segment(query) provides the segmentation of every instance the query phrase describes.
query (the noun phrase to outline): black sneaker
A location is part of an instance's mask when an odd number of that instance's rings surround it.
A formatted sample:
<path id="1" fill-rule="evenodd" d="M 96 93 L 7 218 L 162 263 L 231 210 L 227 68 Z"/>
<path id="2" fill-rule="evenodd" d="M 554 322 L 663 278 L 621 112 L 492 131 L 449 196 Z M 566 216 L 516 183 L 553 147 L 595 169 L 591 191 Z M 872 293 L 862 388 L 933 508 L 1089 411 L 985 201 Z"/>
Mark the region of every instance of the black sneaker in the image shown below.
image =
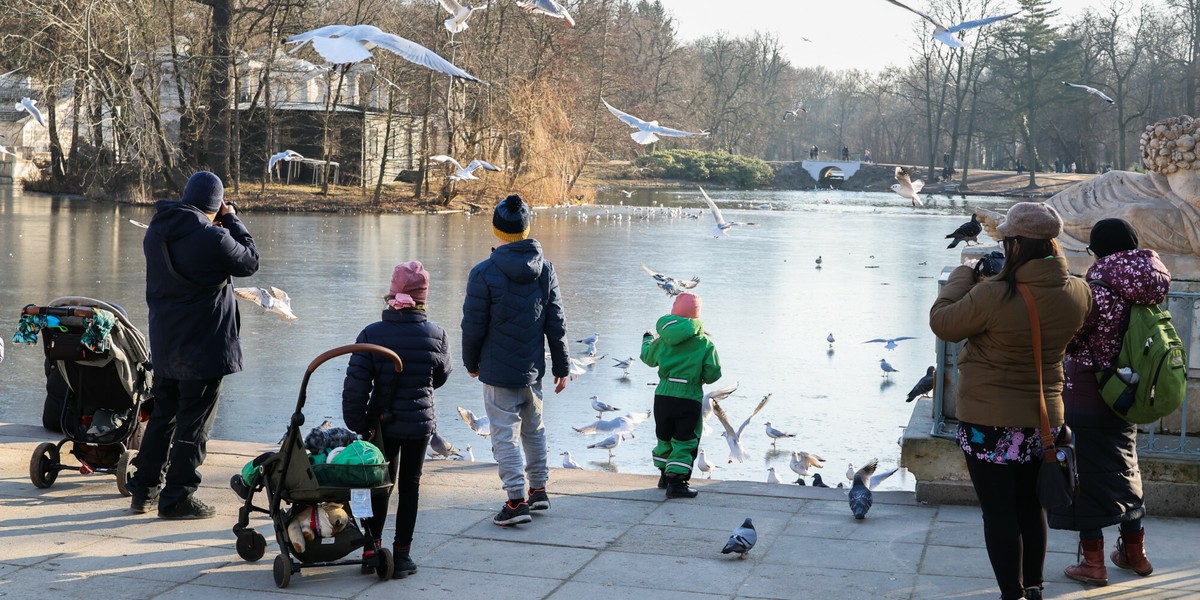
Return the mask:
<path id="1" fill-rule="evenodd" d="M 698 494 L 697 490 L 691 489 L 687 480 L 671 476 L 668 480 L 668 485 L 666 489 L 666 498 L 695 498 Z"/>
<path id="2" fill-rule="evenodd" d="M 417 572 L 417 566 L 410 556 L 410 553 L 406 551 L 400 551 L 394 550 L 393 555 L 394 564 L 393 579 L 402 579 Z"/>
<path id="3" fill-rule="evenodd" d="M 530 510 L 545 510 L 549 509 L 551 505 L 544 487 L 542 488 L 531 488 L 527 502 Z"/>
<path id="4" fill-rule="evenodd" d="M 1026 587 L 1025 590 L 1025 598 L 1028 600 L 1043 600 L 1043 591 L 1041 587 Z"/>
<path id="5" fill-rule="evenodd" d="M 153 493 L 144 496 L 133 492 L 131 499 L 130 512 L 136 514 L 144 514 L 149 512 L 149 503 L 157 501 L 159 493 L 157 489 Z"/>
<path id="6" fill-rule="evenodd" d="M 166 507 L 160 506 L 158 512 L 158 517 L 163 519 L 182 520 L 207 519 L 214 517 L 216 513 L 215 509 L 190 495 L 185 499 Z"/>
<path id="7" fill-rule="evenodd" d="M 496 525 L 505 526 L 532 522 L 529 506 L 524 500 L 515 500 L 511 499 L 503 505 L 499 513 L 494 517 L 493 521 Z"/>

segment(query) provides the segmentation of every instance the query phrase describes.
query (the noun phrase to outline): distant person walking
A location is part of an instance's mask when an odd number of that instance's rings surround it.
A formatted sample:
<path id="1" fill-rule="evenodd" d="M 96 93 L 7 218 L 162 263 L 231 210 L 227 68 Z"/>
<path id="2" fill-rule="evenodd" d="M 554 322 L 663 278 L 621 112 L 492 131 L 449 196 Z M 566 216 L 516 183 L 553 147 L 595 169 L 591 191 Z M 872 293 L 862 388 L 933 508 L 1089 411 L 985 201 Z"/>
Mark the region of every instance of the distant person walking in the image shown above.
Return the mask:
<path id="1" fill-rule="evenodd" d="M 240 317 L 230 277 L 248 277 L 259 269 L 259 256 L 251 235 L 237 216 L 234 207 L 223 200 L 223 184 L 215 174 L 204 171 L 194 174 L 186 184 L 181 201 L 160 200 L 142 243 L 146 260 L 146 296 L 149 313 L 149 334 L 154 374 L 154 406 L 137 456 L 132 460 L 136 471 L 129 483 L 132 513 L 147 513 L 149 501 L 158 498 L 158 517 L 168 519 L 201 519 L 214 517 L 216 510 L 194 496 L 202 479 L 199 470 L 205 459 L 206 443 L 217 412 L 223 376 L 242 371 L 243 356 L 240 341 Z"/>
<path id="2" fill-rule="evenodd" d="M 504 244 L 492 250 L 491 257 L 477 264 L 469 274 L 463 308 L 462 333 L 462 356 L 467 372 L 484 384 L 484 405 L 491 424 L 492 450 L 508 499 L 492 522 L 502 526 L 531 522 L 530 510 L 547 510 L 551 506 L 545 489 L 548 479 L 547 450 L 543 420 L 542 379 L 545 372 L 545 350 L 548 343 L 556 394 L 565 388 L 569 372 L 565 319 L 556 272 L 537 241 L 529 238 L 531 210 L 518 195 L 509 195 L 496 206 L 492 220 L 493 232 Z"/>
<path id="3" fill-rule="evenodd" d="M 849 160 L 850 153 L 848 147 L 844 146 L 843 147 L 841 151 L 841 158 L 844 162 Z"/>
<path id="4" fill-rule="evenodd" d="M 872 155 L 870 150 L 865 148 L 864 153 L 864 161 L 868 163 L 872 163 Z"/>
<path id="5" fill-rule="evenodd" d="M 1088 249 L 1097 258 L 1085 275 L 1092 288 L 1093 306 L 1082 326 L 1068 345 L 1063 369 L 1066 376 L 1063 395 L 1066 422 L 1074 432 L 1080 476 L 1080 494 L 1069 508 L 1049 512 L 1049 524 L 1052 528 L 1079 531 L 1079 563 L 1065 568 L 1066 577 L 1095 586 L 1109 583 L 1104 554 L 1103 527 L 1120 524 L 1120 536 L 1111 557 L 1114 565 L 1146 577 L 1154 571 L 1146 556 L 1142 521 L 1145 511 L 1136 445 L 1137 427 L 1114 413 L 1101 398 L 1095 373 L 1114 365 L 1128 324 L 1131 304 L 1158 304 L 1164 301 L 1170 286 L 1170 274 L 1154 250 L 1138 249 L 1138 233 L 1123 219 L 1110 218 L 1099 221 L 1092 227 Z"/>
<path id="6" fill-rule="evenodd" d="M 1006 261 L 996 276 L 983 277 L 973 268 L 963 265 L 952 271 L 930 311 L 930 327 L 939 338 L 952 342 L 968 341 L 959 355 L 958 414 L 960 421 L 957 436 L 982 513 L 986 548 L 1003 600 L 1041 600 L 1047 532 L 1046 516 L 1037 497 L 1036 484 L 1042 459 L 1040 415 L 1042 381 L 1049 422 L 1055 433 L 1063 421 L 1061 361 L 1068 342 L 1082 325 L 1090 307 L 1090 291 L 1084 281 L 1069 274 L 1067 261 L 1055 239 L 1063 232 L 1063 221 L 1054 209 L 1037 201 L 1014 204 L 999 227 Z M 1043 366 L 1040 378 L 1033 365 L 1030 316 L 1017 284 L 1028 286 L 1040 314 Z"/>

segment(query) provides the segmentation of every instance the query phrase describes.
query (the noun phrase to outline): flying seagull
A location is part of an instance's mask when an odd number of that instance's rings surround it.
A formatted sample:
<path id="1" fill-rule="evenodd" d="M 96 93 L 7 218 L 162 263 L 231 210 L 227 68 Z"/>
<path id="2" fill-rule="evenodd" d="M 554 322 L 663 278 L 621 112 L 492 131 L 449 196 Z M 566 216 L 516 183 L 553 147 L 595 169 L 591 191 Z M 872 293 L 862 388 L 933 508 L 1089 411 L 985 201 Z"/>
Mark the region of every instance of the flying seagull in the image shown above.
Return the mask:
<path id="1" fill-rule="evenodd" d="M 739 383 L 735 383 L 734 385 L 709 391 L 703 395 L 701 402 L 702 413 L 701 418 L 702 422 L 706 422 L 713 413 L 713 406 L 731 395 L 738 387 Z M 707 423 L 704 430 L 707 432 Z"/>
<path id="2" fill-rule="evenodd" d="M 15 106 L 16 111 L 24 111 L 29 113 L 39 125 L 45 127 L 46 125 L 40 110 L 36 107 L 36 100 L 24 96 Z"/>
<path id="3" fill-rule="evenodd" d="M 709 135 L 707 131 L 697 132 L 689 132 L 660 126 L 658 121 L 645 121 L 615 108 L 602 99 L 609 112 L 628 125 L 638 130 L 629 135 L 636 142 L 643 145 L 651 144 L 659 140 L 659 136 L 666 137 L 684 137 Z"/>
<path id="4" fill-rule="evenodd" d="M 268 171 L 273 172 L 275 167 L 278 162 L 283 161 L 301 160 L 305 158 L 298 153 L 289 149 L 270 156 L 268 162 Z"/>
<path id="5" fill-rule="evenodd" d="M 280 315 L 281 319 L 291 323 L 299 318 L 291 311 L 289 295 L 284 291 L 275 287 L 270 287 L 269 290 L 259 287 L 239 287 L 234 289 L 235 294 L 238 298 L 252 302 L 263 308 L 265 312 L 274 312 Z"/>
<path id="6" fill-rule="evenodd" d="M 1086 92 L 1097 96 L 1110 104 L 1115 104 L 1114 100 L 1096 88 L 1085 85 L 1069 83 L 1070 82 L 1061 82 L 1066 86 L 1085 90 Z"/>
<path id="7" fill-rule="evenodd" d="M 979 222 L 977 214 L 972 214 L 970 221 L 961 225 L 952 233 L 945 236 L 946 239 L 954 239 L 947 247 L 949 249 L 954 248 L 961 242 L 966 242 L 969 247 L 972 242 L 978 243 L 977 237 L 982 231 L 982 224 Z"/>
<path id="8" fill-rule="evenodd" d="M 690 280 L 677 279 L 667 275 L 659 273 L 642 264 L 642 269 L 655 280 L 656 285 L 669 295 L 674 296 L 696 287 L 700 282 L 699 278 L 695 276 Z"/>
<path id="9" fill-rule="evenodd" d="M 880 367 L 883 372 L 883 377 L 887 377 L 893 372 L 898 372 L 900 371 L 894 368 L 884 359 L 880 359 Z"/>
<path id="10" fill-rule="evenodd" d="M 623 189 L 619 191 L 627 198 L 631 198 L 635 191 L 631 191 Z"/>
<path id="11" fill-rule="evenodd" d="M 770 422 L 765 423 L 765 429 L 767 436 L 772 439 L 772 448 L 776 447 L 777 440 L 784 437 L 793 438 L 797 436 L 793 433 L 788 433 L 777 429 L 772 426 Z"/>
<path id="12" fill-rule="evenodd" d="M 917 339 L 911 336 L 901 336 L 896 338 L 878 338 L 862 342 L 865 343 L 884 343 L 887 350 L 893 350 L 897 347 L 897 343 L 904 340 Z"/>
<path id="13" fill-rule="evenodd" d="M 14 152 L 10 151 L 6 146 L 0 145 L 0 155 L 6 155 L 4 154 L 16 156 Z"/>
<path id="14" fill-rule="evenodd" d="M 713 403 L 713 410 L 725 431 L 724 435 L 731 451 L 727 463 L 732 463 L 736 458 L 740 463 L 750 458 L 741 441 L 741 435 L 751 420 L 767 403 L 771 399 L 771 394 L 767 394 L 759 403 L 750 415 L 735 431 L 731 425 L 725 412 L 718 403 Z"/>
<path id="15" fill-rule="evenodd" d="M 716 224 L 712 231 L 714 238 L 719 238 L 726 235 L 728 231 L 735 223 L 726 221 L 721 212 L 714 202 L 701 187 L 698 186 L 706 201 L 712 214 L 713 214 Z"/>
<path id="16" fill-rule="evenodd" d="M 749 551 L 753 548 L 757 540 L 757 534 L 750 518 L 746 518 L 742 525 L 734 530 L 728 541 L 721 551 L 722 554 L 738 553 L 738 559 L 744 559 Z"/>
<path id="17" fill-rule="evenodd" d="M 445 20 L 444 24 L 447 30 L 452 34 L 459 33 L 469 28 L 467 22 L 473 12 L 486 9 L 488 5 L 472 6 L 463 4 L 455 0 L 439 0 L 442 7 L 451 14 L 451 18 Z"/>
<path id="18" fill-rule="evenodd" d="M 411 62 L 451 76 L 477 82 L 482 81 L 452 64 L 424 46 L 369 25 L 330 25 L 286 38 L 285 43 L 297 44 L 290 52 L 294 52 L 311 42 L 315 51 L 331 64 L 349 64 L 366 60 L 372 56 L 371 50 L 377 47 L 383 48 Z"/>
<path id="19" fill-rule="evenodd" d="M 555 0 L 531 0 L 529 1 L 517 1 L 517 6 L 531 13 L 539 13 L 554 18 L 564 19 L 571 27 L 575 27 L 575 21 L 564 7 L 560 3 Z"/>
<path id="20" fill-rule="evenodd" d="M 503 172 L 501 169 L 483 160 L 477 159 L 473 160 L 464 168 L 458 161 L 451 157 L 446 155 L 434 155 L 428 160 L 438 163 L 450 163 L 455 169 L 455 173 L 448 178 L 453 181 L 472 180 L 476 180 L 480 179 L 473 173 L 480 168 L 490 171 L 497 172 Z"/>
<path id="21" fill-rule="evenodd" d="M 485 438 L 490 436 L 490 421 L 488 417 L 477 418 L 472 411 L 463 407 L 459 406 L 457 410 L 460 417 L 468 426 L 475 433 Z"/>
<path id="22" fill-rule="evenodd" d="M 926 396 L 933 390 L 935 374 L 936 370 L 934 366 L 929 366 L 925 375 L 921 378 L 908 394 L 906 402 L 912 402 L 917 396 Z"/>
<path id="23" fill-rule="evenodd" d="M 923 180 L 912 180 L 908 170 L 901 166 L 896 166 L 894 177 L 899 182 L 889 187 L 900 196 L 911 200 L 913 206 L 919 205 L 924 206 L 918 195 L 923 188 L 924 184 Z"/>
<path id="24" fill-rule="evenodd" d="M 789 110 L 785 110 L 783 117 L 783 121 L 787 121 L 789 117 L 799 117 L 801 113 L 807 113 L 807 109 L 801 104 L 797 104 L 795 107 Z"/>
<path id="25" fill-rule="evenodd" d="M 563 468 L 572 469 L 583 469 L 576 461 L 574 461 L 569 451 L 566 451 L 560 454 L 563 456 Z"/>
<path id="26" fill-rule="evenodd" d="M 889 2 L 916 14 L 935 26 L 932 37 L 952 48 L 960 48 L 964 45 L 952 34 L 968 29 L 975 28 L 1016 16 L 1020 11 L 1007 14 L 968 21 L 949 27 L 945 26 L 928 14 L 908 6 L 896 0 L 886 0 Z"/>

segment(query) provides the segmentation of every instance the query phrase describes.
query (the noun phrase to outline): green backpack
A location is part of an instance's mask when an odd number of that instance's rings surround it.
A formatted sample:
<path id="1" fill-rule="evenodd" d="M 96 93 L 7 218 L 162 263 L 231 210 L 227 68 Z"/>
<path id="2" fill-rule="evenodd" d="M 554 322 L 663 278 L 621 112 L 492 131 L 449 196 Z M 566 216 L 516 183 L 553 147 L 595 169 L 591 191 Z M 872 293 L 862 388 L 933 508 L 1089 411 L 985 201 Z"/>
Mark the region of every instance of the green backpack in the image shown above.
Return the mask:
<path id="1" fill-rule="evenodd" d="M 1129 323 L 1123 338 L 1121 349 L 1113 366 L 1096 373 L 1101 395 L 1110 408 L 1127 421 L 1138 424 L 1152 423 L 1172 413 L 1180 407 L 1187 393 L 1187 366 L 1182 342 L 1171 322 L 1171 314 L 1157 305 L 1131 305 Z M 1108 288 L 1102 281 L 1093 282 Z"/>

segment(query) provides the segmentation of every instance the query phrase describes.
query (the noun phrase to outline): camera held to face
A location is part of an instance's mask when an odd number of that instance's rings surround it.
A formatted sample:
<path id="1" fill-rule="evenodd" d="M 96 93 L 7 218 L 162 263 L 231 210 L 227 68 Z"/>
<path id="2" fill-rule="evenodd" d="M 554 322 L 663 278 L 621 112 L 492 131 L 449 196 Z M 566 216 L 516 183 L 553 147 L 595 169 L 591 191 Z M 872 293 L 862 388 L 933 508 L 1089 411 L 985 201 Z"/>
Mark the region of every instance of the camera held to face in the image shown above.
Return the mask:
<path id="1" fill-rule="evenodd" d="M 1005 263 L 1005 257 L 1002 251 L 992 251 L 979 259 L 974 268 L 978 280 L 987 277 L 992 277 L 998 274 L 1002 269 Z"/>

